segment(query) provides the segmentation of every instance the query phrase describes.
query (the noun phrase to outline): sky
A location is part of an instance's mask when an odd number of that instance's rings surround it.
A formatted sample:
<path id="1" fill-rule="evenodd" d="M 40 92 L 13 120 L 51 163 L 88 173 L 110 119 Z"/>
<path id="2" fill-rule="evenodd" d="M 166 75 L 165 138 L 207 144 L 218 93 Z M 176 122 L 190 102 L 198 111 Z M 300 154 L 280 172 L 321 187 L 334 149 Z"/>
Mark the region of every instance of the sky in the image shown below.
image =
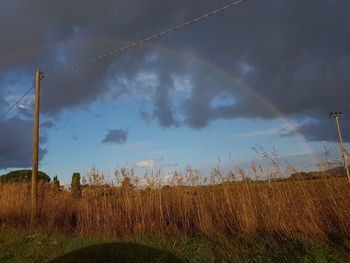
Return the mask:
<path id="1" fill-rule="evenodd" d="M 321 157 L 324 145 L 336 146 L 337 136 L 334 120 L 328 118 L 329 111 L 342 111 L 341 127 L 344 141 L 349 143 L 350 115 L 350 2 L 346 0 L 266 0 L 247 0 L 222 13 L 115 56 L 45 79 L 46 75 L 81 61 L 124 46 L 228 4 L 229 0 L 193 0 L 189 1 L 139 0 L 120 1 L 112 0 L 87 1 L 1 0 L 0 8 L 0 111 L 4 112 L 29 89 L 34 86 L 35 70 L 39 67 L 44 75 L 41 85 L 40 169 L 68 183 L 73 172 L 85 172 L 94 167 L 106 172 L 125 165 L 136 167 L 141 173 L 155 166 L 181 170 L 190 165 L 197 169 L 207 170 L 221 162 L 229 167 L 247 163 L 258 156 L 252 148 L 270 153 L 277 149 L 280 155 L 306 170 L 315 166 L 314 160 Z M 0 120 L 0 171 L 4 172 L 19 168 L 31 167 L 34 92 L 30 92 L 5 118 Z"/>

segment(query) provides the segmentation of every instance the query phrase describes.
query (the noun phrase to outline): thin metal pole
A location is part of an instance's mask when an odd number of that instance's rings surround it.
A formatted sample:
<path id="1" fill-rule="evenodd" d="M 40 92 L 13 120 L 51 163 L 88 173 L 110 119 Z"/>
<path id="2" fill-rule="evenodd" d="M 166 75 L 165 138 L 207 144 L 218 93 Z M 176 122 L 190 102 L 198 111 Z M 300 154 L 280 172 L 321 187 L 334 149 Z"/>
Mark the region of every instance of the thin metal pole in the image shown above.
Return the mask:
<path id="1" fill-rule="evenodd" d="M 346 171 L 349 183 L 350 183 L 350 177 L 349 170 L 347 162 L 347 156 L 344 150 L 343 142 L 341 133 L 339 121 L 339 117 L 337 116 L 335 117 L 337 129 L 339 137 L 340 145 L 340 149 L 343 159 L 344 163 L 344 167 Z"/>
<path id="2" fill-rule="evenodd" d="M 39 69 L 36 70 L 35 93 L 35 102 L 34 123 L 34 127 L 33 150 L 33 155 L 32 170 L 31 193 L 31 221 L 30 223 L 32 228 L 35 229 L 37 224 L 37 203 L 38 181 L 38 173 L 39 141 L 39 120 L 40 98 L 40 87 L 41 73 Z"/>

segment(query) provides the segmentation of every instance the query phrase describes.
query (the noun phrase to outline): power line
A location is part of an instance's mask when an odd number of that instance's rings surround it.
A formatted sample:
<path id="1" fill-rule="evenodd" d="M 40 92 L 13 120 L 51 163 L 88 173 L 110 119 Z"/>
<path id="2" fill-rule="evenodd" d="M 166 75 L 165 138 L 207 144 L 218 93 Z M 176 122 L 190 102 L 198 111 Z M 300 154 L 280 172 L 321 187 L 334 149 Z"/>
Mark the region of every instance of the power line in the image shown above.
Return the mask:
<path id="1" fill-rule="evenodd" d="M 193 24 L 217 14 L 222 12 L 243 2 L 245 0 L 239 0 L 232 3 L 200 16 L 178 25 L 167 29 L 159 33 L 150 36 L 139 41 L 133 42 L 121 48 L 105 53 L 89 59 L 87 59 L 78 63 L 62 69 L 46 74 L 45 79 L 48 79 L 60 74 L 79 68 L 85 65 L 90 64 L 103 59 L 112 55 L 116 56 L 125 51 L 131 48 L 142 45 L 147 42 L 161 37 L 167 34 L 178 30 L 188 25 Z M 14 104 L 6 111 L 1 115 L 0 120 L 19 103 L 33 88 L 31 88 Z"/>
<path id="2" fill-rule="evenodd" d="M 47 79 L 59 74 L 84 66 L 84 65 L 93 63 L 97 61 L 113 55 L 118 55 L 123 52 L 129 49 L 143 44 L 150 41 L 161 37 L 169 33 L 180 29 L 188 25 L 198 22 L 211 16 L 222 12 L 234 6 L 239 4 L 245 0 L 239 0 L 232 3 L 205 14 L 196 18 L 190 20 L 179 25 L 172 27 L 161 32 L 150 36 L 139 41 L 131 43 L 121 48 L 105 53 L 89 59 L 87 59 L 81 62 L 51 73 L 46 74 L 45 78 Z"/>
<path id="3" fill-rule="evenodd" d="M 7 110 L 0 116 L 0 120 L 10 111 L 25 97 L 32 89 L 33 91 L 33 87 L 31 88 L 17 101 Z"/>

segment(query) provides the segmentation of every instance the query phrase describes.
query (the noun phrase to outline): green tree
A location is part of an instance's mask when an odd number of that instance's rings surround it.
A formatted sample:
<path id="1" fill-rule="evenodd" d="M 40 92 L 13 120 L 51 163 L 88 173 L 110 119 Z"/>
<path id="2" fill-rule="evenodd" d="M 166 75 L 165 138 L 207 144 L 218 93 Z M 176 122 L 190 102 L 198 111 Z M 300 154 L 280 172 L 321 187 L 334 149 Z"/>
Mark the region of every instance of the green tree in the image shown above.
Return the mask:
<path id="1" fill-rule="evenodd" d="M 80 173 L 76 173 L 75 171 L 72 176 L 71 187 L 71 191 L 74 197 L 77 198 L 81 197 L 81 189 L 82 189 L 80 181 L 81 179 Z"/>
<path id="2" fill-rule="evenodd" d="M 31 182 L 32 170 L 15 170 L 4 175 L 0 176 L 0 183 L 9 183 L 26 182 Z M 41 171 L 39 171 L 38 174 L 38 181 L 48 182 L 50 182 L 50 177 L 45 173 Z"/>
<path id="3" fill-rule="evenodd" d="M 54 176 L 52 180 L 52 189 L 55 191 L 59 191 L 60 189 L 60 183 L 57 176 Z"/>

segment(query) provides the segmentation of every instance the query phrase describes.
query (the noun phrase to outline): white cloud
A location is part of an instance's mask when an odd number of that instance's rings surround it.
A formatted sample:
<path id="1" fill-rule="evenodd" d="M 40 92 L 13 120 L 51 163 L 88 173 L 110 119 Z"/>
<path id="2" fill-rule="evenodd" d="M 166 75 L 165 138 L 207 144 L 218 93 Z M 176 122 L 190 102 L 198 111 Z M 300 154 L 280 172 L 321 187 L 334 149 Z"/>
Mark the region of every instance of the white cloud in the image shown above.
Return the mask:
<path id="1" fill-rule="evenodd" d="M 172 78 L 174 87 L 174 91 L 177 93 L 185 93 L 190 94 L 193 88 L 193 83 L 192 85 L 191 79 L 189 75 L 172 74 Z"/>
<path id="2" fill-rule="evenodd" d="M 28 109 L 30 108 L 32 103 L 34 99 L 34 96 L 32 95 L 28 95 L 27 97 L 22 99 L 18 106 L 19 107 L 23 109 Z M 12 105 L 16 103 L 21 97 L 20 95 L 9 95 L 4 98 L 6 102 L 10 105 Z"/>
<path id="3" fill-rule="evenodd" d="M 105 98 L 109 99 L 118 98 L 128 99 L 136 97 L 141 97 L 146 100 L 150 100 L 153 98 L 157 88 L 160 84 L 159 76 L 155 72 L 143 70 L 136 73 L 133 77 L 123 74 L 114 75 L 110 77 L 107 81 L 107 85 L 110 90 L 110 94 L 106 94 Z"/>
<path id="4" fill-rule="evenodd" d="M 151 159 L 147 160 L 141 161 L 135 164 L 135 167 L 140 168 L 153 168 L 157 162 L 157 160 Z"/>

